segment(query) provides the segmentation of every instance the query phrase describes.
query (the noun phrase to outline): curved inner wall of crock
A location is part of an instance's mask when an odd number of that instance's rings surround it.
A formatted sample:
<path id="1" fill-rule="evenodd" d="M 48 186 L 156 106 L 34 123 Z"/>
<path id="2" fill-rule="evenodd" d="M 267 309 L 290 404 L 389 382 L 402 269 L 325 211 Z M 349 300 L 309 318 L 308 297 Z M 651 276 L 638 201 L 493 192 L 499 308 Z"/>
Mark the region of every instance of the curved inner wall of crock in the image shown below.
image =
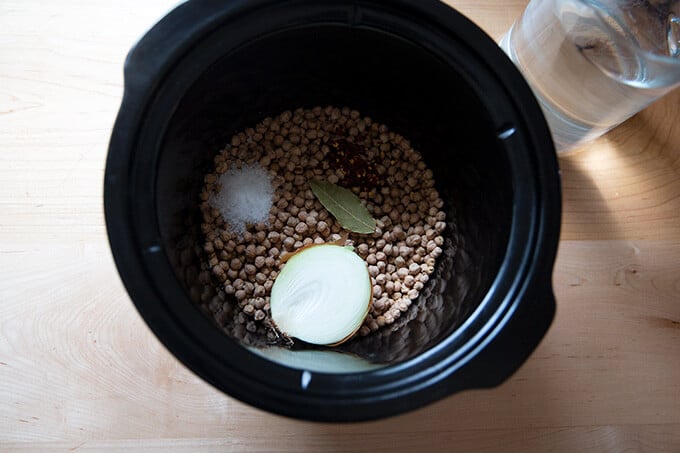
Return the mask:
<path id="1" fill-rule="evenodd" d="M 395 330 L 386 328 L 344 344 L 341 349 L 362 358 L 347 357 L 327 351 L 285 351 L 277 349 L 257 351 L 274 361 L 298 368 L 329 372 L 358 371 L 403 361 L 425 351 L 457 328 L 469 316 L 487 294 L 503 260 L 509 236 L 513 195 L 508 163 L 486 109 L 475 90 L 458 71 L 417 46 L 395 36 L 368 29 L 328 25 L 302 28 L 270 35 L 225 56 L 200 75 L 178 105 L 160 150 L 157 178 L 157 213 L 165 251 L 187 293 L 187 303 L 202 287 L 197 278 L 200 236 L 198 198 L 204 175 L 211 168 L 213 156 L 227 143 L 232 134 L 285 110 L 320 105 L 350 106 L 411 140 L 414 148 L 422 153 L 424 161 L 434 171 L 437 187 L 444 200 L 448 219 L 455 219 L 455 229 L 448 229 L 445 254 L 439 259 L 435 274 Z"/>

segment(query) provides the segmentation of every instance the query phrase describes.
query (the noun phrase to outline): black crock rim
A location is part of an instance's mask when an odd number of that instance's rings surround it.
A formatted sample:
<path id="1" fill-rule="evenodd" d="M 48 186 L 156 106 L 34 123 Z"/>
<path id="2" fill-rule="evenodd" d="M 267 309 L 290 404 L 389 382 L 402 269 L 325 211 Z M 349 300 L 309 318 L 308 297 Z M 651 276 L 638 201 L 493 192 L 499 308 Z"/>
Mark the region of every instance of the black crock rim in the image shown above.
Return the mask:
<path id="1" fill-rule="evenodd" d="M 140 314 L 162 343 L 190 369 L 217 388 L 238 399 L 259 408 L 286 416 L 318 421 L 354 421 L 376 419 L 413 410 L 462 389 L 495 385 L 511 374 L 534 348 L 538 340 L 526 345 L 511 368 L 499 371 L 497 376 L 481 376 L 469 365 L 480 358 L 480 353 L 512 319 L 528 295 L 543 297 L 548 323 L 553 319 L 554 303 L 550 281 L 558 242 L 561 209 L 558 166 L 553 143 L 539 106 L 524 79 L 489 36 L 460 13 L 438 1 L 342 1 L 316 2 L 309 0 L 272 1 L 268 0 L 233 1 L 191 0 L 175 8 L 148 32 L 131 51 L 126 62 L 125 93 L 111 137 L 104 181 L 104 206 L 109 241 L 121 279 Z M 466 324 L 434 347 L 410 360 L 381 369 L 359 373 L 335 374 L 313 372 L 310 385 L 300 386 L 302 370 L 285 367 L 251 353 L 211 326 L 206 318 L 195 309 L 195 318 L 189 311 L 172 313 L 162 301 L 161 291 L 149 276 L 151 265 L 171 268 L 158 252 L 160 242 L 140 241 L 135 232 L 130 215 L 133 198 L 128 194 L 130 168 L 133 162 L 139 124 L 155 91 L 165 75 L 190 47 L 215 29 L 250 13 L 267 14 L 266 9 L 288 7 L 290 12 L 307 12 L 318 6 L 346 10 L 348 23 L 355 25 L 361 21 L 361 12 L 376 10 L 425 24 L 434 32 L 445 34 L 474 48 L 481 61 L 492 62 L 483 68 L 502 84 L 518 115 L 512 123 L 516 130 L 499 130 L 514 152 L 507 155 L 516 178 L 522 178 L 522 190 L 518 192 L 507 256 L 487 297 L 496 302 L 480 305 L 480 310 L 493 304 L 494 309 L 483 316 L 471 316 Z M 461 343 L 464 332 L 475 333 Z M 159 46 L 168 37 L 172 38 L 169 45 Z M 502 287 L 507 290 L 503 295 L 495 290 Z M 549 326 L 544 324 L 539 339 Z"/>

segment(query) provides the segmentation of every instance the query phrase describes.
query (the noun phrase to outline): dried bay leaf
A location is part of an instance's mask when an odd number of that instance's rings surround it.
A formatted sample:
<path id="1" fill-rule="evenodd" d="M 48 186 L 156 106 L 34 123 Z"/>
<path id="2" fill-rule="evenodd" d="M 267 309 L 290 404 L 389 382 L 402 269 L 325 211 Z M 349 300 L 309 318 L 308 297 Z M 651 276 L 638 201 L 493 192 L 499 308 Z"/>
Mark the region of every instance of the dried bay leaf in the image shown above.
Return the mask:
<path id="1" fill-rule="evenodd" d="M 376 223 L 367 209 L 356 195 L 348 189 L 336 185 L 327 181 L 317 180 L 311 180 L 309 183 L 313 192 L 320 202 L 330 213 L 334 215 L 342 227 L 353 232 L 363 234 L 369 234 L 374 232 L 376 227 Z"/>

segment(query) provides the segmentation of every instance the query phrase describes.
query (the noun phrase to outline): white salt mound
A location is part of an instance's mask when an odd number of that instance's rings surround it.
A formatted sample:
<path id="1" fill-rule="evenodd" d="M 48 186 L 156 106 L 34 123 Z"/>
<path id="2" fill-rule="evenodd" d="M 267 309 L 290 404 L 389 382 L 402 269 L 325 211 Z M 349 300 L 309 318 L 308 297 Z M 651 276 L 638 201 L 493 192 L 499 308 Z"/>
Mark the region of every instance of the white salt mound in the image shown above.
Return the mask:
<path id="1" fill-rule="evenodd" d="M 221 190 L 210 198 L 210 204 L 220 210 L 222 216 L 230 231 L 234 232 L 240 235 L 246 231 L 246 225 L 268 221 L 270 208 L 272 207 L 273 191 L 270 178 L 266 170 L 255 164 L 230 169 L 219 177 L 219 184 L 221 184 Z"/>

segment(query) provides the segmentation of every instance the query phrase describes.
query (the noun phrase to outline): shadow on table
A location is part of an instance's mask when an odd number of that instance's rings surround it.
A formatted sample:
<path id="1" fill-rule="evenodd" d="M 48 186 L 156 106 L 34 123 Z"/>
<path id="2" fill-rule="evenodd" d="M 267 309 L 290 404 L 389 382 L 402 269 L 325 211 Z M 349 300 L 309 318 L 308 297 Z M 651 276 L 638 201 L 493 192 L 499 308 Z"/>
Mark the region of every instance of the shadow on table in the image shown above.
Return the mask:
<path id="1" fill-rule="evenodd" d="M 627 123 L 631 132 L 627 136 L 623 131 L 611 134 L 611 138 L 617 145 L 622 146 L 624 142 L 632 142 L 628 148 L 633 152 L 621 157 L 629 159 L 635 155 L 639 155 L 660 160 L 674 169 L 676 173 L 680 173 L 680 130 L 677 126 L 680 121 L 680 89 L 677 89 L 638 114 Z"/>
<path id="2" fill-rule="evenodd" d="M 646 238 L 675 238 L 680 231 L 677 214 L 680 210 L 680 128 L 676 127 L 680 119 L 680 91 L 676 91 L 629 120 L 603 137 L 604 147 L 589 149 L 585 156 L 576 156 L 578 164 L 585 165 L 596 179 L 595 183 L 602 186 L 601 193 L 618 228 L 617 234 L 608 234 L 602 239 L 621 239 L 632 240 Z"/>
<path id="3" fill-rule="evenodd" d="M 405 414 L 376 421 L 346 424 L 326 424 L 306 423 L 296 429 L 298 438 L 303 431 L 308 437 L 309 445 L 334 445 L 327 451 L 361 451 L 367 445 L 380 445 L 384 451 L 457 451 L 454 446 L 474 445 L 476 447 L 493 448 L 503 452 L 502 436 L 509 431 L 534 426 L 559 426 L 565 416 L 562 408 L 557 405 L 556 396 L 562 391 L 554 387 L 555 380 L 541 366 L 539 359 L 524 367 L 505 383 L 497 388 L 465 391 L 450 396 L 441 401 Z"/>
<path id="4" fill-rule="evenodd" d="M 680 118 L 680 90 L 676 90 L 599 139 L 574 151 L 560 155 L 559 161 L 562 174 L 563 212 L 562 239 L 571 240 L 626 239 L 643 236 L 652 226 L 649 222 L 654 220 L 645 217 L 645 212 L 677 197 L 677 185 L 672 182 L 680 172 L 680 128 L 676 127 Z M 675 175 L 668 172 L 668 168 L 673 168 Z"/>
<path id="5" fill-rule="evenodd" d="M 562 189 L 562 223 L 561 240 L 587 239 L 609 239 L 618 235 L 618 225 L 615 217 L 612 213 L 608 197 L 611 195 L 605 192 L 606 186 L 601 179 L 608 173 L 612 162 L 611 150 L 604 147 L 592 146 L 559 157 Z"/>

